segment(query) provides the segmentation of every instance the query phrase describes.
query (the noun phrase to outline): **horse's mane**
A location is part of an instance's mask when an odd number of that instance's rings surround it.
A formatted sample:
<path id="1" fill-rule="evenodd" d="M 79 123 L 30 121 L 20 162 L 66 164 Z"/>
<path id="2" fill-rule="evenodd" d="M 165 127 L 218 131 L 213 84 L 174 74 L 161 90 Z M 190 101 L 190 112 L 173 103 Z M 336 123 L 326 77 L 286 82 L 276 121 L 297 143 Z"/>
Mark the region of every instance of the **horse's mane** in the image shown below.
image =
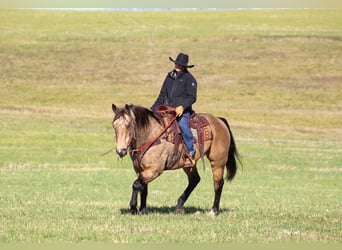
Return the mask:
<path id="1" fill-rule="evenodd" d="M 137 105 L 131 105 L 133 104 L 127 105 L 126 103 L 125 110 L 126 108 L 129 114 L 129 111 L 132 111 L 135 117 L 136 124 L 138 129 L 146 129 L 150 124 L 149 119 L 150 117 L 154 119 L 160 124 L 162 124 L 162 122 L 159 115 L 148 109 L 144 107 Z"/>

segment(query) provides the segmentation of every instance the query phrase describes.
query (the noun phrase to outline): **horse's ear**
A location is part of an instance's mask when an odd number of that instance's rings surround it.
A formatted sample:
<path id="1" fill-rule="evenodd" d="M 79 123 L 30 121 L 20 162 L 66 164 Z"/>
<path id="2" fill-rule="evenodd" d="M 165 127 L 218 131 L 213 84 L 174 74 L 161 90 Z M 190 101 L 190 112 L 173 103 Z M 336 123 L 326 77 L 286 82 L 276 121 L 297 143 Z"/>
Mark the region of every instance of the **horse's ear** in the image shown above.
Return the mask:
<path id="1" fill-rule="evenodd" d="M 117 108 L 115 104 L 112 104 L 112 109 L 114 113 L 116 112 Z"/>
<path id="2" fill-rule="evenodd" d="M 130 104 L 126 104 L 125 107 L 125 109 L 126 113 L 132 117 L 134 117 L 134 113 L 133 109 L 134 105 Z"/>
<path id="3" fill-rule="evenodd" d="M 128 114 L 132 111 L 132 109 L 133 105 L 131 104 L 125 104 L 125 109 Z"/>

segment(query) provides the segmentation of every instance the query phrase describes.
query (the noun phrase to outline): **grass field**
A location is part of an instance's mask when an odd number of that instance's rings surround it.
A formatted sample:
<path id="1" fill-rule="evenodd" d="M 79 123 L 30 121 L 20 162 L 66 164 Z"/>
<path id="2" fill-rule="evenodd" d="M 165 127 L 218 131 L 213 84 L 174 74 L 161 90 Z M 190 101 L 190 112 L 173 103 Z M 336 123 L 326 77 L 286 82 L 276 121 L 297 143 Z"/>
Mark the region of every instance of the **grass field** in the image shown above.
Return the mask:
<path id="1" fill-rule="evenodd" d="M 0 10 L 0 243 L 94 242 L 205 243 L 316 242 L 341 243 L 342 237 L 342 55 L 342 23 L 341 10 L 224 11 L 97 12 Z M 210 170 L 203 171 L 200 164 L 199 169 L 202 180 L 186 204 L 186 215 L 174 215 L 173 211 L 178 197 L 186 186 L 186 175 L 181 171 L 166 172 L 150 184 L 148 200 L 149 214 L 145 216 L 131 216 L 128 209 L 132 182 L 136 179 L 129 158 L 119 160 L 115 154 L 100 155 L 114 146 L 113 137 L 111 104 L 133 103 L 149 107 L 157 95 L 163 79 L 172 66 L 167 56 L 175 57 L 180 50 L 190 54 L 190 63 L 197 65 L 191 71 L 199 82 L 198 101 L 194 107 L 197 112 L 208 112 L 225 117 L 229 120 L 243 162 L 234 181 L 225 185 L 221 203 L 222 213 L 216 217 L 206 216 L 213 202 L 213 187 Z"/>

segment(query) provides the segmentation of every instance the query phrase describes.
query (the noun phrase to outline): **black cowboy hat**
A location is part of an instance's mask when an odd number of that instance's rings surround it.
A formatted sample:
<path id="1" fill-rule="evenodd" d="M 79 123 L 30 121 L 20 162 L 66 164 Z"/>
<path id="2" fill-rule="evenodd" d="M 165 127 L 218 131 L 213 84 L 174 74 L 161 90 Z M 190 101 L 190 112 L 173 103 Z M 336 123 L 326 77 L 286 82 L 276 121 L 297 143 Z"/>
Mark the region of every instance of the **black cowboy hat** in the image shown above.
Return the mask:
<path id="1" fill-rule="evenodd" d="M 187 68 L 191 68 L 195 66 L 193 65 L 188 65 L 189 57 L 188 55 L 183 53 L 179 53 L 175 61 L 173 58 L 169 57 L 170 58 L 168 59 L 176 64 L 180 65 Z"/>

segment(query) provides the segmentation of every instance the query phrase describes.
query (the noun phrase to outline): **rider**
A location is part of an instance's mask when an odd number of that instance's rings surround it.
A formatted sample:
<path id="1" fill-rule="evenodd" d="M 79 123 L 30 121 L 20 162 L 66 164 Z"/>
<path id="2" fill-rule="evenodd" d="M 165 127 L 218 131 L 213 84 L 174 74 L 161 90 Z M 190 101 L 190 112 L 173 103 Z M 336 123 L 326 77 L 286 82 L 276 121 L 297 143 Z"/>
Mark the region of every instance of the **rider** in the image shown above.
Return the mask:
<path id="1" fill-rule="evenodd" d="M 184 142 L 188 151 L 188 157 L 190 161 L 190 165 L 195 166 L 195 160 L 194 158 L 195 154 L 194 139 L 190 127 L 190 117 L 193 112 L 192 107 L 196 100 L 197 96 L 197 81 L 187 69 L 191 68 L 195 65 L 188 65 L 189 57 L 187 54 L 179 53 L 176 59 L 169 57 L 170 61 L 174 62 L 175 66 L 173 70 L 167 74 L 162 86 L 158 97 L 152 106 L 152 110 L 156 111 L 159 105 L 168 105 L 176 108 L 177 121 L 179 125 Z"/>

